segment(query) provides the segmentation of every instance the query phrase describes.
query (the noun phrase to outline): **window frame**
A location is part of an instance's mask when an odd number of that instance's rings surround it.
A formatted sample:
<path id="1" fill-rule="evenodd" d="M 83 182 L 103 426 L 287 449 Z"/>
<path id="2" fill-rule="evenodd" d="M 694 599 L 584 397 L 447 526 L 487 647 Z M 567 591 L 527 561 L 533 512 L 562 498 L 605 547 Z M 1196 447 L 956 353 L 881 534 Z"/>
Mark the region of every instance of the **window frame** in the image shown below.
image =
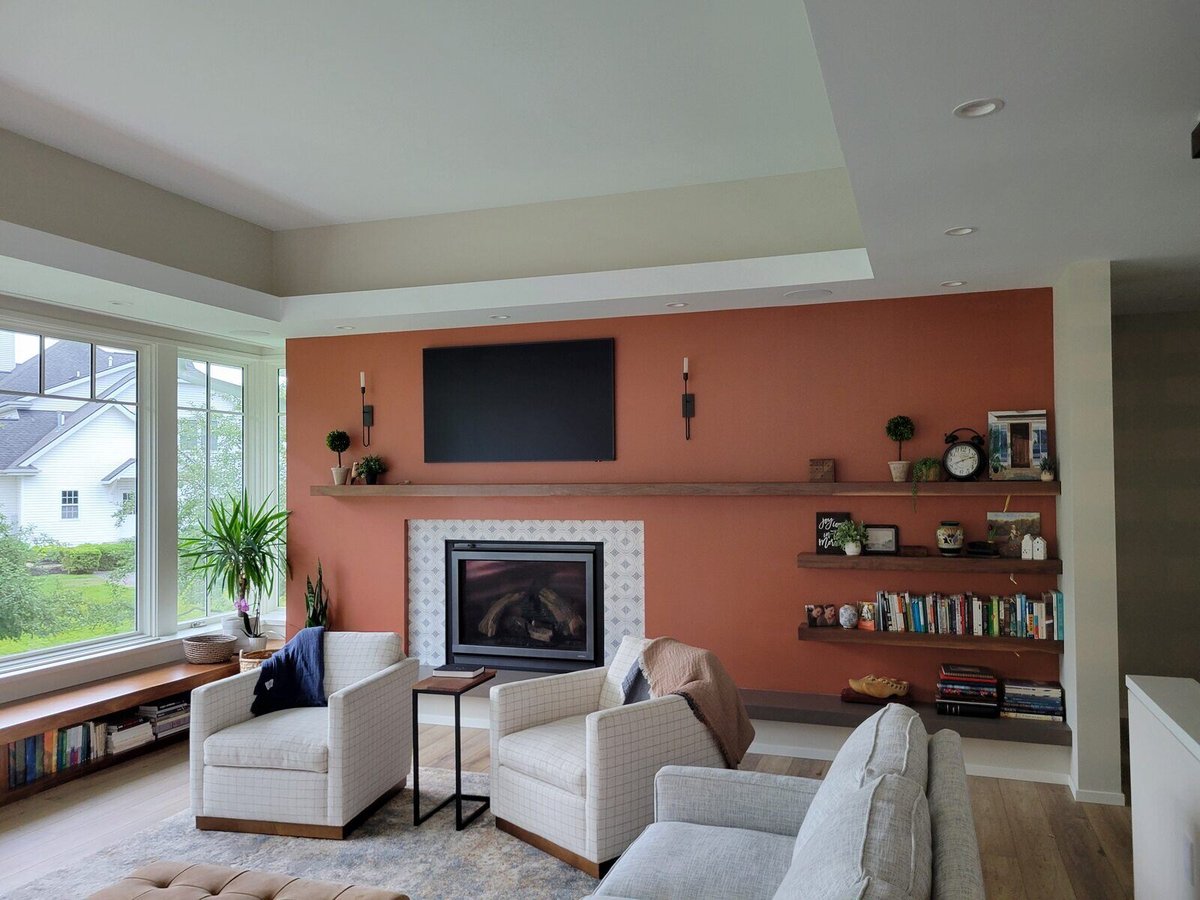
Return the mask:
<path id="1" fill-rule="evenodd" d="M 64 489 L 60 491 L 60 516 L 62 521 L 78 520 L 80 516 L 79 490 L 75 489 Z M 68 510 L 72 512 L 72 515 L 67 515 Z"/>

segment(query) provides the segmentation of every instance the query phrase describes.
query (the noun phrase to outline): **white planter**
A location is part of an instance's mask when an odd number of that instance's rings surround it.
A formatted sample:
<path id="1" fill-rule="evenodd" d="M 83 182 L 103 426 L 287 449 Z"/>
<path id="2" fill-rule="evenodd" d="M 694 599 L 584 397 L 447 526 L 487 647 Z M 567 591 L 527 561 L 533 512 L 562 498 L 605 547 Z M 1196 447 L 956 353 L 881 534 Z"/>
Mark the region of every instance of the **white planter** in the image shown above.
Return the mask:
<path id="1" fill-rule="evenodd" d="M 334 485 L 345 485 L 349 479 L 350 467 L 332 467 L 331 470 Z"/>
<path id="2" fill-rule="evenodd" d="M 843 546 L 844 551 L 847 556 L 856 556 L 861 555 L 862 548 L 860 543 L 854 542 L 852 543 L 848 543 Z"/>
<path id="3" fill-rule="evenodd" d="M 1040 479 L 1045 482 L 1050 482 L 1054 480 L 1055 476 L 1054 472 L 1047 470 L 1043 470 L 1040 475 Z"/>
<path id="4" fill-rule="evenodd" d="M 261 637 L 246 637 L 246 650 L 250 651 L 265 650 L 268 639 L 265 635 Z"/>
<path id="5" fill-rule="evenodd" d="M 888 463 L 890 470 L 893 483 L 894 482 L 900 483 L 908 480 L 912 462 L 900 460 L 901 461 L 892 461 Z"/>

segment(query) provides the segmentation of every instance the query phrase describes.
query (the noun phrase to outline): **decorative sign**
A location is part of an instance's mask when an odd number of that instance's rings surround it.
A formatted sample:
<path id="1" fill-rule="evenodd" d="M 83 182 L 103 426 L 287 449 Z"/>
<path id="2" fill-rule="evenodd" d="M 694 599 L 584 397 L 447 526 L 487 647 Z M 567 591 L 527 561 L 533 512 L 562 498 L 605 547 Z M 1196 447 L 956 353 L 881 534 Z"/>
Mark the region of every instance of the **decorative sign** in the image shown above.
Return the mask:
<path id="1" fill-rule="evenodd" d="M 836 467 L 835 460 L 830 458 L 813 458 L 809 460 L 809 481 L 816 483 L 831 483 L 836 482 Z"/>
<path id="2" fill-rule="evenodd" d="M 833 533 L 839 524 L 851 520 L 851 515 L 847 512 L 817 512 L 816 517 L 816 553 L 821 554 L 843 554 L 843 549 L 832 542 Z"/>

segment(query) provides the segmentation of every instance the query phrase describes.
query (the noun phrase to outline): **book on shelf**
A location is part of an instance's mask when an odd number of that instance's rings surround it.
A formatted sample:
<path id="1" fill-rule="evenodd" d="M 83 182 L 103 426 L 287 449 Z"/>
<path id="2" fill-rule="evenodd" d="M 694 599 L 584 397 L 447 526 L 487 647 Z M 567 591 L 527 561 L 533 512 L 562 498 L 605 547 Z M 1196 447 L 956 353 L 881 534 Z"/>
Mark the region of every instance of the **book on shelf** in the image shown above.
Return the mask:
<path id="1" fill-rule="evenodd" d="M 935 701 L 938 714 L 947 715 L 996 718 L 1000 711 L 999 703 L 976 702 L 957 700 L 945 700 L 938 697 Z"/>
<path id="2" fill-rule="evenodd" d="M 1060 722 L 1065 720 L 1065 695 L 1061 684 L 1057 682 L 1020 679 L 1005 679 L 1003 685 L 1003 697 L 1001 705 L 1001 717 Z"/>
<path id="3" fill-rule="evenodd" d="M 461 678 L 467 679 L 476 677 L 482 674 L 485 670 L 483 666 L 467 664 L 447 664 L 435 668 L 431 674 L 438 677 Z"/>
<path id="4" fill-rule="evenodd" d="M 960 635 L 984 637 L 1011 637 L 1036 640 L 1063 640 L 1064 604 L 1062 592 L 1048 590 L 1035 599 L 1023 593 L 1007 596 L 960 593 L 951 594 L 877 591 L 874 600 L 859 604 L 859 627 L 868 630 L 901 633 Z"/>

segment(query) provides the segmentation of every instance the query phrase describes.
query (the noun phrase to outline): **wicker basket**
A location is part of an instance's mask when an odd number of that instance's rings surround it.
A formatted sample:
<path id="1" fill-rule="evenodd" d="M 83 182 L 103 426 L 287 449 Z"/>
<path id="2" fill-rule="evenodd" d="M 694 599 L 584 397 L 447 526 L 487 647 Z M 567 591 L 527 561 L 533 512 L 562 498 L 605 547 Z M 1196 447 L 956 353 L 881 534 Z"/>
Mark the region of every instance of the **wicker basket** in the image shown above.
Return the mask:
<path id="1" fill-rule="evenodd" d="M 274 651 L 270 650 L 242 650 L 239 657 L 240 671 L 245 672 L 256 669 L 261 666 L 264 661 L 273 655 Z"/>
<path id="2" fill-rule="evenodd" d="M 216 634 L 205 634 L 183 639 L 185 657 L 188 662 L 196 664 L 210 664 L 227 662 L 233 655 L 238 640 L 234 635 Z"/>

